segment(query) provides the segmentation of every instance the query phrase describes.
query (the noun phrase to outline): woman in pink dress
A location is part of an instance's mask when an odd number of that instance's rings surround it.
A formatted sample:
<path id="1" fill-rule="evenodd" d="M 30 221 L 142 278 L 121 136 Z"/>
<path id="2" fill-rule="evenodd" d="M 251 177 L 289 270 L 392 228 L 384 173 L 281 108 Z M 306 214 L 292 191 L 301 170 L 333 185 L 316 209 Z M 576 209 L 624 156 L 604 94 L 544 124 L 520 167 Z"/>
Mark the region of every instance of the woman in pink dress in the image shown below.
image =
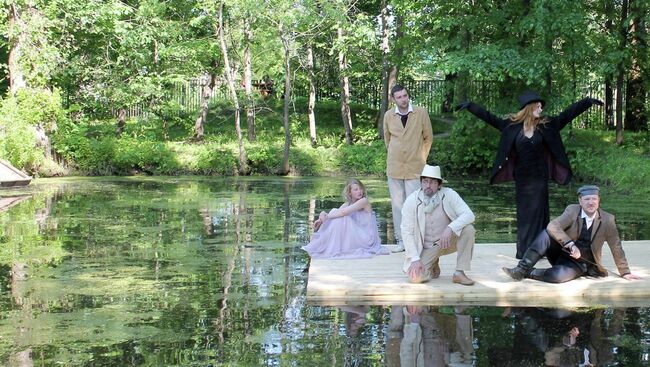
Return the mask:
<path id="1" fill-rule="evenodd" d="M 383 248 L 378 234 L 376 217 L 367 198 L 365 187 L 358 179 L 348 179 L 343 194 L 346 201 L 338 208 L 334 208 L 328 213 L 323 210 L 313 225 L 316 231 L 313 235 L 309 244 L 302 247 L 313 258 L 349 259 L 354 258 L 365 258 L 380 254 L 389 254 L 388 250 Z"/>

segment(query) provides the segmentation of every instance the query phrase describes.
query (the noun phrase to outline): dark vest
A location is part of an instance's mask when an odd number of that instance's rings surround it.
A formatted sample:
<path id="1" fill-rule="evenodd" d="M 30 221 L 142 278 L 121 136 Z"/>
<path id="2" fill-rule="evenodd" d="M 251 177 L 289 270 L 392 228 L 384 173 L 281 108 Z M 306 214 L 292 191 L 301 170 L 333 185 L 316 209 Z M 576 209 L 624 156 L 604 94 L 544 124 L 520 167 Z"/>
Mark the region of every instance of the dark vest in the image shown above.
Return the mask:
<path id="1" fill-rule="evenodd" d="M 583 217 L 583 222 L 582 229 L 578 238 L 575 242 L 576 245 L 580 251 L 581 255 L 579 261 L 580 262 L 584 264 L 586 262 L 587 268 L 594 266 L 595 260 L 591 247 L 591 241 L 593 225 L 589 228 L 587 228 L 586 221 Z M 580 261 L 581 260 L 586 260 L 584 261 Z"/>

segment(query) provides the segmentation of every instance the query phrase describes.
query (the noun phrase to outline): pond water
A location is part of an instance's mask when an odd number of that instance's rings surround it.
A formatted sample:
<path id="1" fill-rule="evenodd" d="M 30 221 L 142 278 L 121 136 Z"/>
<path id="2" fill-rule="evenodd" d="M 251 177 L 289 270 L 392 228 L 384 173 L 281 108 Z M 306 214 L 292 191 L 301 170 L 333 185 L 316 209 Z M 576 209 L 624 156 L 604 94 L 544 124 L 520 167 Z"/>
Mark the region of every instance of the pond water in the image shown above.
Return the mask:
<path id="1" fill-rule="evenodd" d="M 27 195 L 23 201 L 0 213 L 0 365 L 15 366 L 500 366 L 578 365 L 647 366 L 650 348 L 650 308 L 554 310 L 531 308 L 465 307 L 386 307 L 373 305 L 353 307 L 319 307 L 307 305 L 305 297 L 308 257 L 300 248 L 310 238 L 310 221 L 318 211 L 340 205 L 344 178 L 191 178 L 114 178 L 37 180 L 27 188 L 0 191 L 0 196 Z M 515 242 L 513 186 L 489 186 L 482 180 L 450 179 L 448 185 L 458 190 L 477 215 L 477 242 Z M 649 198 L 635 199 L 603 191 L 603 208 L 616 214 L 623 240 L 650 239 Z M 384 243 L 393 243 L 388 193 L 384 179 L 365 179 Z M 576 201 L 575 187 L 551 186 L 551 216 L 559 215 L 566 204 Z"/>

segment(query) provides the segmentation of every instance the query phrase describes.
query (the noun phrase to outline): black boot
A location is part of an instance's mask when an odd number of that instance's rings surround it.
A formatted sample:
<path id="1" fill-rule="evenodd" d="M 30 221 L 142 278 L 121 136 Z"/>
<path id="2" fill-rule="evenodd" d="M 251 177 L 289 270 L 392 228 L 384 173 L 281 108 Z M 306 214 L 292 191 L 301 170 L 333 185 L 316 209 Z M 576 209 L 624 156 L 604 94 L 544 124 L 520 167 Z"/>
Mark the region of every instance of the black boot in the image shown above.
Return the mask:
<path id="1" fill-rule="evenodd" d="M 547 269 L 538 269 L 534 268 L 528 275 L 528 278 L 535 280 L 542 281 L 544 281 L 544 274 L 546 270 Z"/>
<path id="2" fill-rule="evenodd" d="M 509 268 L 503 267 L 502 270 L 508 275 L 516 281 L 520 281 L 525 278 L 528 277 L 536 263 L 540 260 L 541 257 L 538 253 L 531 249 L 527 249 L 521 260 L 515 268 Z"/>

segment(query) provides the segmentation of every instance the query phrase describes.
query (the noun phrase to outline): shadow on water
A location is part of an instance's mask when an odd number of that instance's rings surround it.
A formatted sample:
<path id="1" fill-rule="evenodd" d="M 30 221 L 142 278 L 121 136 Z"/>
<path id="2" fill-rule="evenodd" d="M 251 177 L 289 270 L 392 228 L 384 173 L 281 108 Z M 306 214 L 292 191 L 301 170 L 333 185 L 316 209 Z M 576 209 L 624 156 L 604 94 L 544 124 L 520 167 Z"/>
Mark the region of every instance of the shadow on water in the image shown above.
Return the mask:
<path id="1" fill-rule="evenodd" d="M 402 306 L 318 307 L 305 305 L 307 255 L 300 248 L 311 236 L 310 222 L 319 212 L 340 205 L 344 178 L 119 178 L 40 180 L 22 191 L 1 191 L 2 196 L 27 193 L 33 196 L 0 214 L 0 364 L 12 366 L 172 366 L 272 365 L 359 366 L 474 365 L 493 366 L 584 365 L 648 365 L 650 326 L 648 308 L 555 310 L 484 307 L 416 307 Z M 513 242 L 516 236 L 511 186 L 489 186 L 482 181 L 451 179 L 449 185 L 459 191 L 476 213 L 477 242 Z M 648 203 L 603 193 L 603 207 L 616 214 L 624 240 L 650 239 Z M 384 244 L 393 242 L 390 206 L 385 180 L 367 178 L 366 183 Z M 558 215 L 567 203 L 575 202 L 575 187 L 551 186 L 551 215 Z"/>

